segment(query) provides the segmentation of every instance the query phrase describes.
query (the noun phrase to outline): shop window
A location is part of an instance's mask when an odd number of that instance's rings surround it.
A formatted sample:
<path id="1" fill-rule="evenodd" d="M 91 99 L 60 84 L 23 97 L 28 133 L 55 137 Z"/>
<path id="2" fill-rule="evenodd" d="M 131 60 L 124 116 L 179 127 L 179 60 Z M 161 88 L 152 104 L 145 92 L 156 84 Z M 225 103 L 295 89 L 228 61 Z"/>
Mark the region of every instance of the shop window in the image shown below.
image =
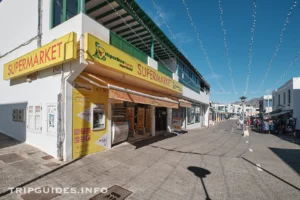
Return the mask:
<path id="1" fill-rule="evenodd" d="M 29 106 L 27 110 L 27 129 L 30 131 L 37 132 L 41 132 L 42 130 L 42 107 L 40 106 Z"/>
<path id="2" fill-rule="evenodd" d="M 187 123 L 188 125 L 196 123 L 195 122 L 195 110 L 194 109 L 196 108 L 193 107 L 191 108 L 187 108 Z"/>
<path id="3" fill-rule="evenodd" d="M 97 104 L 93 106 L 93 116 L 92 114 L 93 120 L 92 120 L 93 122 L 93 130 L 101 130 L 105 129 L 105 108 L 104 104 Z"/>
<path id="4" fill-rule="evenodd" d="M 51 28 L 53 28 L 62 23 L 73 17 L 79 13 L 80 11 L 80 1 L 78 0 L 52 0 L 51 5 L 52 3 L 52 19 Z"/>
<path id="5" fill-rule="evenodd" d="M 201 111 L 200 107 L 196 106 L 198 107 L 195 107 L 195 123 L 199 123 L 200 122 L 200 118 L 201 114 L 200 111 Z"/>

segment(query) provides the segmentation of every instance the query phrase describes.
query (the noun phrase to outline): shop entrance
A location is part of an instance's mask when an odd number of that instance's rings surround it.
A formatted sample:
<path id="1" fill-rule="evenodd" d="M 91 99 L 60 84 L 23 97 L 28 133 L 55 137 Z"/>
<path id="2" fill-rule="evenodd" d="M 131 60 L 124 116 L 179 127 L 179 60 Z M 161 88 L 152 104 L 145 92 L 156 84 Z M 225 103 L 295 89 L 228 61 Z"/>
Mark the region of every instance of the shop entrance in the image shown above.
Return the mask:
<path id="1" fill-rule="evenodd" d="M 155 131 L 166 131 L 167 129 L 167 108 L 163 107 L 157 107 L 155 111 Z"/>

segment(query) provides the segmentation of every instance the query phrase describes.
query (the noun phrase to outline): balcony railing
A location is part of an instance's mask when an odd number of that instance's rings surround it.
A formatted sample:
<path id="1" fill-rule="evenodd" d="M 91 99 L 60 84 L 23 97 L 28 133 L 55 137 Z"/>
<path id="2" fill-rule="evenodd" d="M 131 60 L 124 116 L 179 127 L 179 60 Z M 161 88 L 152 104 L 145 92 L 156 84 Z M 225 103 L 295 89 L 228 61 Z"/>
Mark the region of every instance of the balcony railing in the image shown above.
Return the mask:
<path id="1" fill-rule="evenodd" d="M 130 55 L 146 64 L 147 64 L 148 60 L 148 56 L 143 52 L 135 47 L 134 46 L 111 31 L 110 32 L 110 45 L 111 45 L 117 48 Z"/>

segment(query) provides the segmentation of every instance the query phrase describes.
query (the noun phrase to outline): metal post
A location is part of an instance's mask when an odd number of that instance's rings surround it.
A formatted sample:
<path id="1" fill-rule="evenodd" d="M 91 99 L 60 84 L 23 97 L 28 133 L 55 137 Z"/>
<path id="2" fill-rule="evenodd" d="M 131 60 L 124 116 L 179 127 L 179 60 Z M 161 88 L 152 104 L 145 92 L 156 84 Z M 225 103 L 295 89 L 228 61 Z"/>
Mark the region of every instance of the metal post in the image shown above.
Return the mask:
<path id="1" fill-rule="evenodd" d="M 270 115 L 269 106 L 270 108 L 269 99 L 269 90 L 267 90 L 267 94 L 268 104 L 268 110 L 267 108 L 268 112 L 268 119 L 270 119 Z"/>
<path id="2" fill-rule="evenodd" d="M 245 116 L 245 112 L 244 101 L 243 104 L 243 132 L 244 130 L 244 126 Z"/>
<path id="3" fill-rule="evenodd" d="M 154 59 L 154 40 L 152 37 L 151 42 L 151 58 Z"/>

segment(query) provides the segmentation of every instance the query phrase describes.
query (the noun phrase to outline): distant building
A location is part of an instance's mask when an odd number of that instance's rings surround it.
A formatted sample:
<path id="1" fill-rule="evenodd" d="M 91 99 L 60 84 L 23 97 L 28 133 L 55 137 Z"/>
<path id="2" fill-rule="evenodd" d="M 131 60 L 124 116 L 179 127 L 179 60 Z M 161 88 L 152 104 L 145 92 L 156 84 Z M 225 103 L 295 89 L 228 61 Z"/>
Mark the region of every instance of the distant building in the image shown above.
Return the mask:
<path id="1" fill-rule="evenodd" d="M 268 113 L 272 112 L 272 108 L 273 104 L 272 95 L 264 95 L 259 101 L 259 112 L 262 113 Z"/>
<path id="2" fill-rule="evenodd" d="M 290 114 L 297 120 L 296 125 L 296 130 L 299 134 L 300 130 L 300 103 L 298 102 L 300 98 L 300 77 L 295 77 L 297 78 L 293 78 L 277 89 L 272 92 L 272 108 L 273 112 L 271 113 L 271 117 L 288 116 L 286 115 Z"/>

